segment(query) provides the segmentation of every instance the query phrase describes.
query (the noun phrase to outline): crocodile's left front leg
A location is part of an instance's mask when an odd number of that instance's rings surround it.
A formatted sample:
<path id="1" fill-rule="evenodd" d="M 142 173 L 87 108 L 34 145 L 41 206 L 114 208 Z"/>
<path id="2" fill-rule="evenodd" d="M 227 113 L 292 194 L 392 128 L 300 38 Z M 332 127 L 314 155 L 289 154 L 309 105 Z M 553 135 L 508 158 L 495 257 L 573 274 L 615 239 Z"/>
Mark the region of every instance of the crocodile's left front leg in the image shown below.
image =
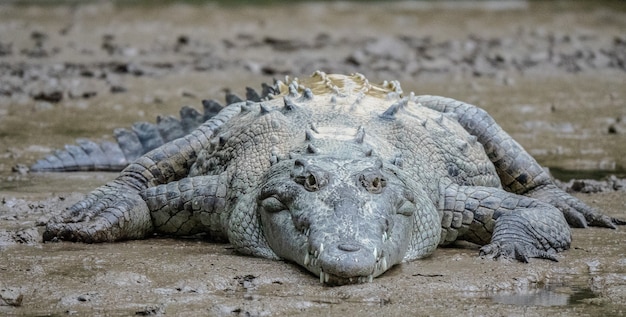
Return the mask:
<path id="1" fill-rule="evenodd" d="M 443 213 L 442 226 L 446 234 L 443 238 L 442 244 L 450 243 L 457 238 L 483 245 L 479 254 L 495 258 L 503 257 L 515 259 L 522 262 L 528 262 L 528 258 L 542 258 L 556 261 L 556 253 L 569 248 L 571 241 L 571 234 L 568 226 L 561 212 L 553 206 L 533 198 L 507 192 L 499 188 L 475 186 L 461 186 L 454 184 L 450 184 L 441 188 L 442 196 L 440 209 Z"/>
<path id="2" fill-rule="evenodd" d="M 487 112 L 480 108 L 457 100 L 436 96 L 416 96 L 416 101 L 429 108 L 446 113 L 455 113 L 458 117 L 458 122 L 471 134 L 477 137 L 479 142 L 483 145 L 488 156 L 496 168 L 504 188 L 514 193 L 533 197 L 557 207 L 563 214 L 570 225 L 574 227 L 584 227 L 588 225 L 615 228 L 615 225 L 625 225 L 626 221 L 609 217 L 600 213 L 557 187 L 549 176 L 530 154 L 525 151 L 522 146 L 503 130 Z"/>

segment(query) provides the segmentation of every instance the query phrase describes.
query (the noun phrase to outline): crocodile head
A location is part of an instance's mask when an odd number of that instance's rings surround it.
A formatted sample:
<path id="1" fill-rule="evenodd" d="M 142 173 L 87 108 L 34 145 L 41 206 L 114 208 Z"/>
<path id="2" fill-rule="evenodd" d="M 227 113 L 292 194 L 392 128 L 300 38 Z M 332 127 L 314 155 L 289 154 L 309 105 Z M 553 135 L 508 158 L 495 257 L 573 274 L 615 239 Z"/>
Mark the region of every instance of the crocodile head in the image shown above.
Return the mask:
<path id="1" fill-rule="evenodd" d="M 296 262 L 320 278 L 321 282 L 335 285 L 368 282 L 408 256 L 415 237 L 421 234 L 414 229 L 419 221 L 421 208 L 416 201 L 424 201 L 416 198 L 417 192 L 413 190 L 395 166 L 384 166 L 381 160 L 373 157 L 354 159 L 342 159 L 326 156 L 311 156 L 280 162 L 272 167 L 258 197 L 258 205 L 262 230 L 269 246 L 279 257 Z M 429 241 L 421 241 L 419 245 L 428 244 L 428 254 L 436 247 L 439 238 L 438 231 L 430 229 Z M 438 219 L 433 207 L 428 209 L 428 219 Z"/>

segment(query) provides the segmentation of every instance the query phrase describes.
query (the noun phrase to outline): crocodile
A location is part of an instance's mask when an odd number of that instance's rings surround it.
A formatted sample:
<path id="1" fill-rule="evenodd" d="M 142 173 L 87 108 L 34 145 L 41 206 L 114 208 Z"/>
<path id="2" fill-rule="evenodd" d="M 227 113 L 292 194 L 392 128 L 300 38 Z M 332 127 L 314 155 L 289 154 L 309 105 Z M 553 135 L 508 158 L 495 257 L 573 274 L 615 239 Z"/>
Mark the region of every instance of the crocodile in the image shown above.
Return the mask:
<path id="1" fill-rule="evenodd" d="M 173 133 L 177 138 L 158 146 L 130 162 L 114 180 L 96 189 L 48 223 L 43 235 L 44 242 L 63 240 L 91 243 L 146 238 L 156 234 L 185 236 L 202 234 L 212 239 L 226 241 L 242 254 L 294 262 L 318 277 L 323 284 L 336 285 L 369 282 L 395 265 L 429 256 L 438 247 L 462 240 L 481 245 L 479 255 L 488 258 L 508 258 L 524 262 L 537 258 L 557 261 L 560 253 L 571 245 L 570 227 L 600 226 L 614 228 L 626 221 L 606 216 L 555 186 L 549 174 L 480 107 L 440 96 L 404 94 L 397 80 L 373 85 L 361 74 L 345 75 L 317 72 L 309 77 L 278 80 L 261 95 L 255 93 L 247 100 L 235 100 L 215 114 L 184 116 L 182 121 L 204 121 L 195 130 Z M 63 164 L 48 161 L 36 163 L 34 170 L 62 169 Z M 90 167 L 114 168 L 103 159 L 99 163 L 90 160 Z M 69 169 L 81 169 L 75 159 Z M 93 155 L 104 155 L 105 150 L 91 151 Z M 214 104 L 205 102 L 205 108 L 217 109 Z M 134 142 L 145 145 L 149 137 Z M 133 155 L 145 150 L 136 148 Z"/>

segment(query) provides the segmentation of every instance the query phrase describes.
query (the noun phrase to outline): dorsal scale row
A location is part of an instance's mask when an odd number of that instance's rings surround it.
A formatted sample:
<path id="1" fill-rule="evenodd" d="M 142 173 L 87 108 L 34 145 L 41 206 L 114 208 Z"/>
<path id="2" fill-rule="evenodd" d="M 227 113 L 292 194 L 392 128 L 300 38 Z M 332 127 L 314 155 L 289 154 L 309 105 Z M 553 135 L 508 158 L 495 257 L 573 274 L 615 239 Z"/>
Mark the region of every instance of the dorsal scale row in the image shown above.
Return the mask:
<path id="1" fill-rule="evenodd" d="M 310 100 L 313 94 L 318 95 L 330 94 L 339 97 L 358 97 L 360 93 L 374 97 L 384 97 L 381 99 L 393 100 L 398 99 L 402 94 L 402 90 L 398 81 L 386 81 L 379 85 L 372 84 L 366 79 L 364 75 L 357 73 L 347 76 L 342 75 L 328 74 L 317 70 L 312 76 L 301 80 L 298 78 L 290 79 L 288 75 L 284 81 L 276 80 L 273 90 L 278 94 L 270 94 L 274 98 L 284 96 L 288 96 L 294 98 L 302 93 L 301 97 L 306 100 Z"/>
<path id="2" fill-rule="evenodd" d="M 387 113 L 391 118 L 391 112 L 397 112 L 398 109 L 407 105 L 409 101 L 406 97 L 401 99 L 402 91 L 399 84 L 393 81 L 388 81 L 380 85 L 373 85 L 362 74 L 355 74 L 348 76 L 329 75 L 318 71 L 311 77 L 301 81 L 297 78 L 291 79 L 287 76 L 284 81 L 276 80 L 274 88 L 279 94 L 271 96 L 272 99 L 282 98 L 283 106 L 281 112 L 285 115 L 298 108 L 309 109 L 314 113 L 320 111 L 318 107 L 327 106 L 338 111 L 334 106 L 348 106 L 344 111 L 354 112 L 359 110 L 366 114 L 373 110 L 370 104 L 359 104 L 367 97 L 373 97 L 379 100 L 388 100 L 395 102 Z M 322 144 L 331 144 L 335 141 L 347 141 L 352 140 L 356 146 L 355 150 L 362 152 L 364 156 L 371 156 L 373 152 L 372 148 L 364 142 L 366 131 L 362 124 L 356 129 L 348 127 L 342 130 L 331 129 L 321 134 L 315 126 L 314 122 L 310 122 L 312 127 L 304 129 L 304 141 L 303 154 L 315 155 L 324 153 L 332 149 L 333 145 L 329 148 Z M 316 105 L 312 107 L 302 104 L 313 100 L 316 95 L 331 95 L 330 103 Z M 261 108 L 261 113 L 270 113 L 268 107 Z M 277 155 L 272 155 L 270 161 L 276 162 Z M 289 157 L 295 157 L 296 153 L 290 153 Z M 315 121 L 317 116 L 308 117 Z M 392 160 L 393 164 L 399 160 Z"/>
<path id="3" fill-rule="evenodd" d="M 275 109 L 286 115 L 291 112 L 302 114 L 302 112 L 293 112 L 298 108 L 311 110 L 310 119 L 311 128 L 304 128 L 303 145 L 300 154 L 318 155 L 331 151 L 335 147 L 332 142 L 353 140 L 358 146 L 355 150 L 369 157 L 373 152 L 372 147 L 364 142 L 366 131 L 365 126 L 359 125 L 356 129 L 349 126 L 342 130 L 324 128 L 324 132 L 320 134 L 314 124 L 319 119 L 315 113 L 323 113 L 325 107 L 332 111 L 343 111 L 366 116 L 376 115 L 380 118 L 388 120 L 395 120 L 400 117 L 401 112 L 414 118 L 422 127 L 436 131 L 446 130 L 449 120 L 458 121 L 457 115 L 440 113 L 435 116 L 424 116 L 421 111 L 415 112 L 416 107 L 421 106 L 413 92 L 403 97 L 401 86 L 395 81 L 386 81 L 379 85 L 372 84 L 361 74 L 353 74 L 349 76 L 328 74 L 318 71 L 308 78 L 303 79 L 286 77 L 284 81 L 277 80 L 271 90 L 277 94 L 268 94 L 268 99 L 282 98 L 282 107 L 274 108 L 268 105 L 260 104 L 260 114 L 267 114 Z M 460 141 L 457 145 L 461 152 L 466 152 L 470 146 L 476 145 L 475 137 L 471 137 L 467 140 Z M 389 157 L 388 161 L 401 168 L 403 164 L 402 156 L 398 153 Z M 316 96 L 330 96 L 330 101 L 306 105 L 309 101 L 313 101 Z M 272 154 L 270 161 L 276 163 L 280 155 Z M 385 108 L 383 100 L 390 101 Z"/>

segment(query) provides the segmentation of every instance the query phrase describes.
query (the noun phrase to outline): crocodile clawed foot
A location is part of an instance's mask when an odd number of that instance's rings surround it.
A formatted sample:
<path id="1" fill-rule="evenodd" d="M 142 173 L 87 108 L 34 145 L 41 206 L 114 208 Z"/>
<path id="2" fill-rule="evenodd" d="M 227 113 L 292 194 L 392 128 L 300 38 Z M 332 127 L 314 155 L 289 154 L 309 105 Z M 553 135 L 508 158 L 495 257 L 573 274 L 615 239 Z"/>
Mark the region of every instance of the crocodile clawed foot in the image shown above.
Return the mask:
<path id="1" fill-rule="evenodd" d="M 480 256 L 483 257 L 495 259 L 503 258 L 508 259 L 514 259 L 523 263 L 528 263 L 530 258 L 536 258 L 547 259 L 553 261 L 558 262 L 555 253 L 540 250 L 531 245 L 518 242 L 493 242 L 482 247 L 479 252 Z"/>
<path id="2" fill-rule="evenodd" d="M 65 223 L 59 222 L 54 222 L 49 224 L 43 234 L 43 240 L 55 242 L 60 240 L 65 241 L 92 243 L 114 241 L 110 224 L 105 224 L 102 217 L 98 221 Z"/>
<path id="3" fill-rule="evenodd" d="M 617 225 L 626 225 L 626 221 L 616 218 L 610 217 L 594 211 L 591 215 L 589 215 L 587 220 L 589 225 L 593 226 L 604 227 L 613 229 L 617 229 Z"/>
<path id="4" fill-rule="evenodd" d="M 67 209 L 64 215 L 53 218 L 47 226 L 43 236 L 43 241 L 56 241 L 60 240 L 91 243 L 143 238 L 152 232 L 152 227 L 149 210 L 138 192 L 125 187 L 108 185 L 99 188 L 91 193 L 83 200 L 78 202 Z"/>
<path id="5" fill-rule="evenodd" d="M 616 218 L 612 218 L 601 213 L 574 197 L 553 185 L 547 185 L 538 188 L 531 192 L 530 196 L 552 205 L 560 210 L 563 214 L 566 220 L 571 227 L 578 228 L 585 228 L 589 226 L 605 227 L 615 229 L 617 225 L 626 225 L 626 221 Z"/>

